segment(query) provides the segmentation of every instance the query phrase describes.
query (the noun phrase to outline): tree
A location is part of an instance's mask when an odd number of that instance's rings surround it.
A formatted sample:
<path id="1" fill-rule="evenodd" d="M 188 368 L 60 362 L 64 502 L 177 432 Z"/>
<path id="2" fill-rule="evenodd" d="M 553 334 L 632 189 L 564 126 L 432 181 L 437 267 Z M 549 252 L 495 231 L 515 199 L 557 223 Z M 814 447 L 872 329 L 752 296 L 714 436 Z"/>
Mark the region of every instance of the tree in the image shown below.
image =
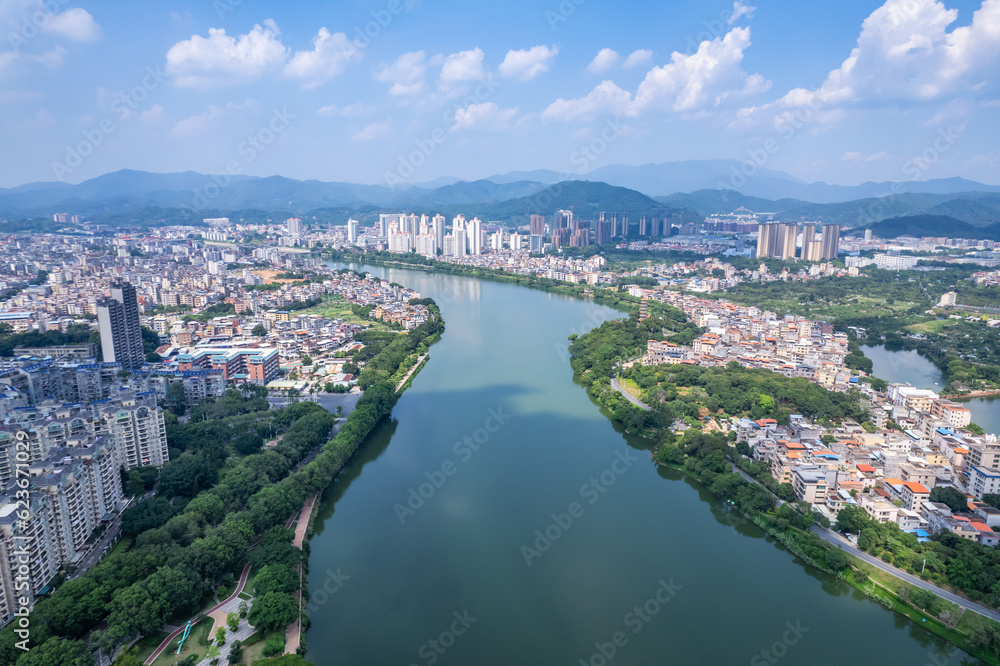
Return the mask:
<path id="1" fill-rule="evenodd" d="M 237 639 L 232 644 L 228 657 L 228 664 L 237 664 L 243 659 L 243 653 L 242 642 Z"/>
<path id="2" fill-rule="evenodd" d="M 221 646 L 224 645 L 226 636 L 226 629 L 223 627 L 217 627 L 215 634 L 215 639 L 220 647 Z"/>
<path id="3" fill-rule="evenodd" d="M 17 663 L 22 666 L 92 666 L 95 660 L 84 642 L 77 640 L 69 640 L 58 637 L 52 637 L 23 654 Z"/>
<path id="4" fill-rule="evenodd" d="M 1000 509 L 1000 494 L 984 494 L 983 501 L 993 507 Z"/>
<path id="5" fill-rule="evenodd" d="M 258 597 L 250 609 L 248 619 L 251 625 L 265 633 L 286 626 L 295 620 L 298 614 L 298 606 L 294 597 L 290 594 L 277 592 L 270 592 Z"/>
<path id="6" fill-rule="evenodd" d="M 227 615 L 227 625 L 230 630 L 235 633 L 238 629 L 240 618 L 239 612 L 229 612 Z"/>
<path id="7" fill-rule="evenodd" d="M 281 653 L 285 647 L 285 643 L 284 636 L 280 635 L 276 635 L 268 638 L 262 651 L 263 656 L 268 657 Z"/>
<path id="8" fill-rule="evenodd" d="M 183 415 L 183 409 L 186 403 L 186 393 L 185 388 L 181 382 L 171 382 L 168 386 L 166 393 L 166 402 L 168 406 Z"/>
<path id="9" fill-rule="evenodd" d="M 219 648 L 215 645 L 211 645 L 207 648 L 205 658 L 211 660 L 218 658 L 220 656 L 220 652 Z"/>
<path id="10" fill-rule="evenodd" d="M 254 579 L 254 590 L 258 596 L 271 592 L 291 593 L 299 588 L 299 581 L 297 572 L 291 567 L 286 564 L 277 563 L 261 567 Z"/>
<path id="11" fill-rule="evenodd" d="M 114 660 L 114 666 L 142 666 L 143 661 L 138 658 L 139 646 L 135 646 L 123 652 Z"/>
<path id="12" fill-rule="evenodd" d="M 953 487 L 944 487 L 938 486 L 931 489 L 930 496 L 930 501 L 935 502 L 939 502 L 945 504 L 950 508 L 952 512 L 962 512 L 968 509 L 966 496 Z"/>
<path id="13" fill-rule="evenodd" d="M 840 549 L 832 549 L 827 551 L 825 558 L 826 565 L 831 571 L 838 572 L 843 570 L 848 566 L 848 561 L 846 557 Z"/>
<path id="14" fill-rule="evenodd" d="M 242 600 L 239 605 L 238 608 L 239 617 L 244 620 L 247 616 L 249 607 L 246 601 Z"/>
<path id="15" fill-rule="evenodd" d="M 267 336 L 267 331 L 263 325 L 257 324 L 252 328 L 251 335 L 258 337 Z"/>
<path id="16" fill-rule="evenodd" d="M 136 469 L 134 469 L 129 472 L 127 493 L 133 497 L 141 495 L 145 492 L 145 483 L 141 473 Z"/>
<path id="17" fill-rule="evenodd" d="M 313 361 L 312 357 L 308 354 L 306 354 L 302 359 L 302 363 L 303 367 L 313 365 Z"/>
<path id="18" fill-rule="evenodd" d="M 970 432 L 977 436 L 984 436 L 985 432 L 982 427 L 974 423 L 969 423 L 966 427 Z"/>

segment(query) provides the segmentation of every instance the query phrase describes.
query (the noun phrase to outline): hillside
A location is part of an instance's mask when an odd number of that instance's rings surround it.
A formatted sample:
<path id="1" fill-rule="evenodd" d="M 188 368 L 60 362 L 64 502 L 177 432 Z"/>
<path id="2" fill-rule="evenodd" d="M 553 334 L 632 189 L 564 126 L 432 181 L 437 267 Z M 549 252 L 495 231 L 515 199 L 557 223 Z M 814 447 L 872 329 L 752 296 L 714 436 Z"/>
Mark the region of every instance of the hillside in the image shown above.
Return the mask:
<path id="1" fill-rule="evenodd" d="M 1000 241 L 1000 224 L 995 224 L 977 227 L 952 217 L 937 215 L 923 215 L 907 216 L 883 220 L 870 227 L 874 234 L 882 238 L 894 238 L 904 235 L 919 237 L 930 236 L 945 236 L 954 238 L 985 239 Z"/>

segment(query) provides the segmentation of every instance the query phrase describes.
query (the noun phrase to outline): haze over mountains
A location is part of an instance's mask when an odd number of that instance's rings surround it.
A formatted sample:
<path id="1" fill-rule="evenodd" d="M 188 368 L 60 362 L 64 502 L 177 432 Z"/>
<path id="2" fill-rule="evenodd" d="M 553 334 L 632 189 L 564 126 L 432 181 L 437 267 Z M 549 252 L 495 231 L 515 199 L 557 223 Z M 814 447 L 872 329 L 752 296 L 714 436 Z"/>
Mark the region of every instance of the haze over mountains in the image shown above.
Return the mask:
<path id="1" fill-rule="evenodd" d="M 931 215 L 940 220 L 953 219 L 980 228 L 1000 221 L 1000 187 L 957 178 L 847 186 L 805 182 L 783 172 L 761 168 L 744 178 L 739 160 L 699 160 L 635 166 L 617 165 L 602 167 L 585 176 L 542 170 L 510 172 L 471 182 L 446 178 L 401 189 L 378 185 L 296 180 L 280 176 L 258 177 L 237 175 L 225 178 L 191 172 L 160 174 L 128 170 L 116 171 L 75 185 L 59 182 L 40 182 L 0 190 L 0 216 L 10 219 L 51 216 L 53 212 L 72 212 L 87 216 L 118 214 L 150 207 L 213 211 L 253 210 L 302 215 L 318 209 L 369 210 L 376 208 L 432 210 L 448 213 L 466 212 L 497 220 L 516 219 L 533 212 L 550 214 L 557 208 L 575 206 L 578 214 L 590 216 L 600 210 L 673 215 L 675 220 L 686 220 L 743 207 L 756 212 L 772 212 L 780 220 L 812 220 L 864 227 L 882 220 L 917 215 Z"/>

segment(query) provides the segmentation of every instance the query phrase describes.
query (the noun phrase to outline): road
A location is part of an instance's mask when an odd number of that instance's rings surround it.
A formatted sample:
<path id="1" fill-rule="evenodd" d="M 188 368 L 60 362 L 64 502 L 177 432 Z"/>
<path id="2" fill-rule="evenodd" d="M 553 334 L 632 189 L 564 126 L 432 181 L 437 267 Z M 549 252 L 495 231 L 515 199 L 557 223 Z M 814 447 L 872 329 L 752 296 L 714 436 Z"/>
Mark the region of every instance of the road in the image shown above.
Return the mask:
<path id="1" fill-rule="evenodd" d="M 425 353 L 418 358 L 416 362 L 403 379 L 399 383 L 396 388 L 396 392 L 398 393 L 409 379 L 420 366 L 427 357 L 429 355 Z"/>
<path id="2" fill-rule="evenodd" d="M 301 631 L 300 625 L 302 609 L 302 594 L 301 590 L 302 580 L 302 564 L 298 564 L 297 571 L 299 576 L 300 588 L 295 594 L 296 600 L 299 606 L 299 614 L 293 622 L 286 628 L 286 645 L 284 654 L 296 654 L 300 645 Z M 301 550 L 309 523 L 312 510 L 319 496 L 318 493 L 307 499 L 298 518 L 293 545 Z"/>
<path id="3" fill-rule="evenodd" d="M 149 491 L 137 499 L 130 499 L 122 508 L 118 515 L 110 524 L 100 539 L 91 546 L 86 554 L 80 561 L 69 579 L 75 579 L 80 577 L 91 567 L 101 560 L 120 533 L 121 527 L 121 514 L 133 504 L 151 497 L 154 493 Z"/>
<path id="4" fill-rule="evenodd" d="M 611 377 L 611 387 L 620 393 L 629 401 L 636 406 L 644 410 L 649 411 L 651 408 L 647 405 L 631 395 L 618 384 L 616 377 Z"/>
<path id="5" fill-rule="evenodd" d="M 953 593 L 931 584 L 892 566 L 860 550 L 849 541 L 836 532 L 814 525 L 811 530 L 828 542 L 841 548 L 867 563 L 908 583 L 920 588 L 934 593 L 948 601 L 996 621 L 1000 622 L 1000 612 L 991 609 L 971 601 Z"/>

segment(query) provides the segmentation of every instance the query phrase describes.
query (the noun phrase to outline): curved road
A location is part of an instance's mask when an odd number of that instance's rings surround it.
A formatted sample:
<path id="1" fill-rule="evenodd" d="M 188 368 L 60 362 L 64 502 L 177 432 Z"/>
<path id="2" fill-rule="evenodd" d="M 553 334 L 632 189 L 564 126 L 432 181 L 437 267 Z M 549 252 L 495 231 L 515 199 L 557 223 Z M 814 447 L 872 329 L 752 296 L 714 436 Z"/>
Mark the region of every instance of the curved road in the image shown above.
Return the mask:
<path id="1" fill-rule="evenodd" d="M 618 384 L 616 377 L 612 376 L 610 379 L 611 383 L 611 387 L 623 395 L 630 402 L 641 409 L 648 411 L 651 409 L 648 405 L 635 398 Z"/>
<path id="2" fill-rule="evenodd" d="M 828 542 L 839 547 L 860 559 L 912 585 L 934 593 L 948 601 L 996 621 L 1000 622 L 1000 613 L 936 586 L 906 572 L 896 568 L 871 555 L 860 550 L 849 541 L 836 533 L 814 525 L 811 530 Z"/>
<path id="3" fill-rule="evenodd" d="M 198 615 L 209 615 L 234 599 L 241 593 L 246 583 L 251 566 L 247 564 L 242 573 L 236 589 L 227 599 Z M 185 627 L 179 627 L 170 634 L 145 661 L 144 664 L 148 665 L 153 663 L 170 644 L 173 639 L 180 635 Z"/>

